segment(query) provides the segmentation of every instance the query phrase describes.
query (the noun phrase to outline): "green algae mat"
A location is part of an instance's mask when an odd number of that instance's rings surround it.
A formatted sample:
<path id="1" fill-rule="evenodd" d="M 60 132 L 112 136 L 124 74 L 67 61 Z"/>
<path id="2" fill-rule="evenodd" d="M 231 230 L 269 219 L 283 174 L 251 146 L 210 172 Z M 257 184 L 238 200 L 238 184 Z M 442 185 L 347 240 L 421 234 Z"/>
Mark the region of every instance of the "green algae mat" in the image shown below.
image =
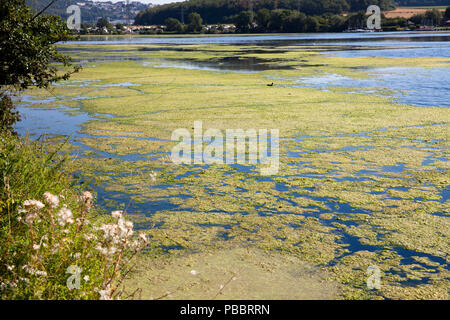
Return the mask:
<path id="1" fill-rule="evenodd" d="M 74 172 L 97 192 L 98 203 L 105 207 L 125 209 L 138 228 L 148 231 L 152 242 L 147 254 L 139 258 L 136 270 L 123 285 L 131 292 L 139 291 L 142 298 L 207 299 L 448 299 L 449 291 L 450 181 L 449 148 L 450 108 L 420 107 L 396 103 L 390 96 L 360 92 L 361 88 L 330 87 L 326 90 L 299 86 L 295 79 L 329 73 L 359 79 L 372 77 L 366 70 L 383 67 L 411 67 L 434 68 L 448 67 L 449 58 L 342 58 L 324 55 L 321 48 L 223 45 L 61 45 L 62 49 L 85 67 L 69 81 L 54 87 L 49 91 L 33 90 L 25 93 L 34 99 L 23 104 L 33 108 L 58 109 L 65 106 L 64 113 L 74 116 L 87 113 L 90 117 L 69 140 L 74 162 Z M 174 164 L 170 151 L 178 143 L 170 139 L 174 130 L 185 128 L 193 133 L 194 121 L 201 121 L 204 129 L 279 129 L 279 169 L 276 175 L 261 176 L 258 164 L 226 165 Z"/>

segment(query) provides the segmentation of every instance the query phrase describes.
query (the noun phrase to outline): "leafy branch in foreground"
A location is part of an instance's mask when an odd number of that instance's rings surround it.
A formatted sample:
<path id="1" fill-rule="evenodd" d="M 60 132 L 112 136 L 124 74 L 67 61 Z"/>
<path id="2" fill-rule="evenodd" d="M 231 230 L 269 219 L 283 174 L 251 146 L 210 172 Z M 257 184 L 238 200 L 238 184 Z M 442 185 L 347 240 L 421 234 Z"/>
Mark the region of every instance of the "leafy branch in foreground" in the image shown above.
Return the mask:
<path id="1" fill-rule="evenodd" d="M 59 53 L 55 45 L 59 42 L 72 40 L 75 38 L 62 20 L 58 17 L 34 12 L 23 0 L 0 0 L 0 99 L 33 86 L 41 88 L 46 88 L 54 82 L 68 79 L 74 73 L 79 71 L 81 67 L 72 65 L 71 58 Z M 18 119 L 7 113 L 13 112 L 7 103 L 3 100 L 0 120 L 6 119 L 9 121 Z M 1 124 L 2 129 L 10 129 L 11 123 Z"/>

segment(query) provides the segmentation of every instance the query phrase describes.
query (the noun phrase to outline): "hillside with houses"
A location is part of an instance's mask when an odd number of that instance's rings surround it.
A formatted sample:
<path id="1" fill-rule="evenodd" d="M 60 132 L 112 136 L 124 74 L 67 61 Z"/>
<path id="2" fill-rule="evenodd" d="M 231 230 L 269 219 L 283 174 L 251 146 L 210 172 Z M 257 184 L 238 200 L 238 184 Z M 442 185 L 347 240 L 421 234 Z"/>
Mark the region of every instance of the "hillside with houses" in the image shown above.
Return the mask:
<path id="1" fill-rule="evenodd" d="M 134 19 L 139 12 L 154 7 L 154 4 L 147 4 L 137 1 L 123 1 L 115 2 L 109 1 L 103 2 L 87 0 L 58 0 L 51 5 L 46 11 L 47 13 L 60 16 L 65 20 L 69 15 L 66 11 L 69 6 L 74 5 L 78 5 L 81 10 L 81 15 L 82 23 L 88 25 L 95 25 L 100 18 L 105 17 L 113 24 L 121 23 L 124 24 L 130 24 L 134 23 Z M 26 0 L 27 5 L 29 5 L 37 11 L 39 11 L 46 7 L 50 2 L 46 0 Z"/>

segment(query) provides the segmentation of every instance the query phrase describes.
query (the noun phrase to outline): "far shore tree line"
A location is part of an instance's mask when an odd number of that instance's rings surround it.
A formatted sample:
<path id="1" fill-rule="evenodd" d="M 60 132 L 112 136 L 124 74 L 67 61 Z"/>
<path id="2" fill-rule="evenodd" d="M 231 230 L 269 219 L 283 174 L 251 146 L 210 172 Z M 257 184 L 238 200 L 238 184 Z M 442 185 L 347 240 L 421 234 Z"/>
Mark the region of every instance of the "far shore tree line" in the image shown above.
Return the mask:
<path id="1" fill-rule="evenodd" d="M 350 29 L 365 29 L 368 16 L 365 11 L 360 11 L 346 16 L 338 14 L 325 14 L 318 16 L 309 16 L 299 11 L 282 9 L 270 10 L 263 8 L 256 12 L 250 11 L 243 11 L 233 17 L 233 22 L 234 28 L 230 28 L 228 32 L 242 33 L 268 33 L 272 32 L 289 33 L 318 32 L 340 32 Z M 422 14 L 417 14 L 408 19 L 406 18 L 386 18 L 382 13 L 382 29 L 385 31 L 394 31 L 408 29 L 414 30 L 419 29 L 423 26 L 443 27 L 449 24 L 450 16 L 450 7 L 443 13 L 437 9 L 429 10 Z M 196 33 L 200 32 L 211 33 L 220 33 L 225 31 L 223 25 L 201 26 L 202 17 L 197 13 L 192 13 L 189 16 L 189 24 L 184 25 L 177 19 L 172 17 L 165 20 L 165 32 L 178 33 Z"/>
<path id="2" fill-rule="evenodd" d="M 142 34 L 159 34 L 163 33 L 174 34 L 195 34 L 206 33 L 210 34 L 221 33 L 302 33 L 325 32 L 341 32 L 346 30 L 361 29 L 366 28 L 367 15 L 365 11 L 361 11 L 346 15 L 328 13 L 317 16 L 310 16 L 295 10 L 280 9 L 272 10 L 264 8 L 256 12 L 248 10 L 235 15 L 232 20 L 232 24 L 217 24 L 211 25 L 205 24 L 199 13 L 193 12 L 188 15 L 187 23 L 183 24 L 179 19 L 172 17 L 166 19 L 164 25 L 156 25 L 133 30 L 122 24 L 113 25 L 105 18 L 100 18 L 95 26 L 82 25 L 81 34 L 120 34 L 136 32 Z M 426 26 L 431 27 L 437 27 L 450 28 L 450 6 L 443 12 L 435 8 L 408 18 L 386 18 L 382 13 L 382 31 L 421 30 Z"/>

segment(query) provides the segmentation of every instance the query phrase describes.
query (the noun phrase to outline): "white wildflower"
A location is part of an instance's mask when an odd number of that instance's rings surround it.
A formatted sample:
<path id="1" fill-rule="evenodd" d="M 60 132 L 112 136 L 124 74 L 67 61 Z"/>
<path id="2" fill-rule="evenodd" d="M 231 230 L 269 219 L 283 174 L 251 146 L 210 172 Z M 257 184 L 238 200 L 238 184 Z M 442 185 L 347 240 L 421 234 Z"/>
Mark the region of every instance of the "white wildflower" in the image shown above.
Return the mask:
<path id="1" fill-rule="evenodd" d="M 90 204 L 91 203 L 93 199 L 93 195 L 88 191 L 84 191 L 86 192 L 83 192 L 82 198 L 83 200 L 86 204 Z"/>
<path id="2" fill-rule="evenodd" d="M 41 271 L 37 270 L 36 272 L 35 270 L 35 274 L 39 276 L 47 276 L 47 273 L 45 271 Z"/>
<path id="3" fill-rule="evenodd" d="M 134 240 L 131 244 L 131 249 L 138 249 L 140 246 L 140 242 L 138 240 Z"/>
<path id="4" fill-rule="evenodd" d="M 96 238 L 96 236 L 91 234 L 84 234 L 83 236 L 86 241 L 88 241 L 95 240 Z"/>
<path id="5" fill-rule="evenodd" d="M 58 196 L 54 195 L 49 192 L 45 192 L 44 195 L 44 200 L 49 204 L 50 208 L 54 209 L 58 207 L 59 205 L 59 200 Z"/>
<path id="6" fill-rule="evenodd" d="M 109 250 L 106 248 L 104 248 L 99 245 L 96 247 L 96 251 L 97 249 L 101 254 L 105 256 L 109 256 L 110 254 Z"/>
<path id="7" fill-rule="evenodd" d="M 109 285 L 104 289 L 106 290 L 100 290 L 99 292 L 100 296 L 100 300 L 112 300 L 111 297 L 111 289 Z"/>
<path id="8" fill-rule="evenodd" d="M 26 210 L 35 209 L 40 210 L 46 206 L 40 201 L 36 200 L 27 200 L 23 202 L 23 206 Z"/>
<path id="9" fill-rule="evenodd" d="M 126 221 L 125 223 L 125 227 L 129 230 L 131 231 L 133 228 L 133 223 L 129 221 Z"/>
<path id="10" fill-rule="evenodd" d="M 37 214 L 33 213 L 28 213 L 25 218 L 25 222 L 27 225 L 31 225 L 36 218 L 37 218 Z"/>
<path id="11" fill-rule="evenodd" d="M 36 244 L 33 244 L 33 249 L 37 251 L 38 250 L 40 249 L 40 245 Z"/>
<path id="12" fill-rule="evenodd" d="M 110 255 L 110 256 L 115 254 L 117 252 L 117 248 L 113 246 L 111 247 L 110 247 L 108 251 L 108 255 Z"/>
<path id="13" fill-rule="evenodd" d="M 123 211 L 113 211 L 111 214 L 113 218 L 120 219 L 122 217 L 123 213 Z"/>
<path id="14" fill-rule="evenodd" d="M 30 274 L 40 276 L 47 276 L 47 273 L 45 271 L 37 270 L 32 267 L 28 265 L 25 265 L 21 268 Z"/>
<path id="15" fill-rule="evenodd" d="M 146 234 L 142 233 L 139 234 L 139 239 L 145 243 L 147 243 L 148 240 Z"/>
<path id="16" fill-rule="evenodd" d="M 70 209 L 69 210 L 65 204 L 57 214 L 58 223 L 62 226 L 66 225 L 67 224 L 71 224 L 74 222 L 73 217 L 72 211 Z"/>

